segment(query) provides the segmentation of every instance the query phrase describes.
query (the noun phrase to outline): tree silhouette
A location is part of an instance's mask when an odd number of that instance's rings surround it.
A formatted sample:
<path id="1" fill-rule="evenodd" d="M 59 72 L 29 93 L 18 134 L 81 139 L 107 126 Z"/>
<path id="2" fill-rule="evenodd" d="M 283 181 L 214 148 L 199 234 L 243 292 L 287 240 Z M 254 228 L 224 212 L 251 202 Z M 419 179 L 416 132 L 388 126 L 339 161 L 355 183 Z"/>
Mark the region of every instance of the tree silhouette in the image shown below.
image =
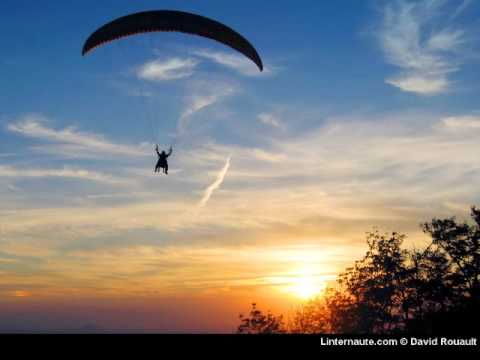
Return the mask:
<path id="1" fill-rule="evenodd" d="M 328 289 L 323 296 L 309 302 L 297 310 L 289 327 L 289 332 L 300 333 L 377 334 L 413 333 L 424 334 L 450 334 L 454 335 L 479 333 L 477 324 L 480 316 L 480 211 L 473 206 L 471 210 L 472 223 L 458 222 L 455 218 L 435 219 L 422 225 L 423 231 L 431 237 L 431 242 L 426 248 L 406 250 L 401 247 L 406 236 L 395 232 L 388 234 L 380 234 L 377 230 L 366 234 L 368 249 L 364 257 L 337 277 L 337 287 Z M 281 317 L 277 318 L 270 314 L 266 316 L 256 309 L 254 305 L 248 319 L 243 318 L 238 332 L 257 333 L 268 333 L 282 329 Z"/>
<path id="2" fill-rule="evenodd" d="M 237 332 L 239 334 L 279 334 L 285 332 L 284 327 L 283 320 L 282 316 L 277 317 L 273 315 L 269 312 L 266 315 L 261 312 L 263 311 L 258 310 L 255 303 L 253 303 L 248 317 L 243 316 L 242 314 L 240 315 L 241 323 L 238 327 Z"/>
<path id="3" fill-rule="evenodd" d="M 354 266 L 339 275 L 338 280 L 339 290 L 325 294 L 325 301 L 330 314 L 330 320 L 332 332 L 339 333 L 392 333 L 401 331 L 403 326 L 401 319 L 404 315 L 401 310 L 408 293 L 406 283 L 409 271 L 406 265 L 407 251 L 400 249 L 405 236 L 394 232 L 389 235 L 383 235 L 376 231 L 367 234 L 368 251 L 361 261 L 355 262 Z"/>
<path id="4" fill-rule="evenodd" d="M 301 306 L 299 310 L 296 311 L 289 327 L 290 332 L 295 333 L 308 334 L 329 333 L 331 329 L 330 330 L 329 312 L 326 304 L 318 299 L 314 299 Z"/>

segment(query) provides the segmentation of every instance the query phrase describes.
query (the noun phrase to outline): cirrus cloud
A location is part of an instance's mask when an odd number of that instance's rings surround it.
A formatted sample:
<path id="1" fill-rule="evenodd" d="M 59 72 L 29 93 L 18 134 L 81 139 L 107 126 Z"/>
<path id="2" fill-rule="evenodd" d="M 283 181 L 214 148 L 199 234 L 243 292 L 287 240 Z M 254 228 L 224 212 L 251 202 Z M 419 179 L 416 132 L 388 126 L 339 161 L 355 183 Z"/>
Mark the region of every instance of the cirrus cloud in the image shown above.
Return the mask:
<path id="1" fill-rule="evenodd" d="M 143 80 L 154 81 L 166 81 L 182 79 L 192 76 L 196 67 L 199 64 L 197 60 L 190 58 L 170 58 L 162 61 L 158 59 L 156 60 L 150 61 L 144 64 L 137 69 L 137 77 Z"/>
<path id="2" fill-rule="evenodd" d="M 285 125 L 281 119 L 277 116 L 275 114 L 267 113 L 262 113 L 257 116 L 258 119 L 262 124 L 270 126 L 281 130 L 285 130 Z"/>
<path id="3" fill-rule="evenodd" d="M 480 130 L 480 116 L 470 115 L 463 115 L 459 116 L 452 116 L 442 119 L 441 124 L 442 128 L 454 131 L 465 131 Z"/>
<path id="4" fill-rule="evenodd" d="M 204 49 L 200 49 L 192 52 L 195 56 L 212 61 L 215 63 L 235 71 L 245 76 L 253 77 L 258 76 L 273 75 L 276 69 L 275 67 L 269 65 L 265 66 L 263 72 L 259 72 L 258 68 L 247 58 L 242 55 L 236 53 L 232 53 L 220 51 L 215 51 Z"/>
<path id="5" fill-rule="evenodd" d="M 55 143 L 55 145 L 36 147 L 40 152 L 49 152 L 68 156 L 79 157 L 93 155 L 104 154 L 127 156 L 144 156 L 148 154 L 141 146 L 136 146 L 117 144 L 108 140 L 105 136 L 89 132 L 80 131 L 75 127 L 69 127 L 62 129 L 55 129 L 48 126 L 49 120 L 43 116 L 33 115 L 29 115 L 17 121 L 12 122 L 7 125 L 7 130 L 14 133 L 30 138 L 41 140 L 51 143 Z"/>
<path id="6" fill-rule="evenodd" d="M 383 15 L 383 24 L 380 32 L 379 39 L 387 60 L 391 64 L 401 69 L 401 72 L 386 79 L 386 83 L 396 87 L 403 91 L 414 93 L 418 95 L 436 95 L 444 93 L 451 89 L 451 82 L 450 75 L 459 71 L 464 60 L 463 48 L 467 41 L 464 29 L 452 27 L 451 21 L 463 12 L 469 3 L 464 1 L 453 12 L 458 15 L 451 17 L 445 2 L 446 1 L 436 0 L 416 2 L 397 0 L 386 4 Z"/>
<path id="7" fill-rule="evenodd" d="M 100 172 L 68 167 L 67 166 L 57 169 L 48 168 L 48 169 L 41 168 L 37 169 L 27 169 L 9 166 L 0 165 L 0 177 L 23 178 L 46 178 L 50 177 L 61 178 L 66 178 L 86 180 L 111 184 L 119 184 L 123 182 L 111 176 Z"/>

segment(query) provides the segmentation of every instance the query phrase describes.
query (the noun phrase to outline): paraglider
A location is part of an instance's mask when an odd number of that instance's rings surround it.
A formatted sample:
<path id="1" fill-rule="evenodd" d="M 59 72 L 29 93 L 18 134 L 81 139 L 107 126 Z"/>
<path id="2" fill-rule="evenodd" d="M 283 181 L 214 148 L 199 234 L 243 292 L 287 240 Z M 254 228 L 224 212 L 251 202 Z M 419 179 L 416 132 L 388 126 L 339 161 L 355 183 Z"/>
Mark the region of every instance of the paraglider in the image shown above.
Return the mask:
<path id="1" fill-rule="evenodd" d="M 249 59 L 257 66 L 260 71 L 263 71 L 263 63 L 257 51 L 249 41 L 233 29 L 219 22 L 200 15 L 180 11 L 166 10 L 155 10 L 151 11 L 139 12 L 118 18 L 102 26 L 90 35 L 84 44 L 82 51 L 82 55 L 86 55 L 93 51 L 94 49 L 119 39 L 136 35 L 155 32 L 179 32 L 211 39 L 229 47 L 237 51 L 244 56 Z M 164 174 L 168 174 L 168 164 L 167 159 L 172 153 L 172 146 L 167 154 L 164 150 L 160 153 L 157 145 L 155 150 L 158 156 L 158 161 L 155 168 L 155 173 L 160 172 L 161 168 Z"/>
<path id="2" fill-rule="evenodd" d="M 171 155 L 173 150 L 171 146 L 168 153 L 164 152 L 166 151 L 159 152 L 159 149 L 157 144 L 155 149 L 158 156 L 158 160 L 155 168 L 155 172 L 160 172 L 160 169 L 163 169 L 163 173 L 167 175 L 168 175 L 168 163 L 167 158 Z"/>

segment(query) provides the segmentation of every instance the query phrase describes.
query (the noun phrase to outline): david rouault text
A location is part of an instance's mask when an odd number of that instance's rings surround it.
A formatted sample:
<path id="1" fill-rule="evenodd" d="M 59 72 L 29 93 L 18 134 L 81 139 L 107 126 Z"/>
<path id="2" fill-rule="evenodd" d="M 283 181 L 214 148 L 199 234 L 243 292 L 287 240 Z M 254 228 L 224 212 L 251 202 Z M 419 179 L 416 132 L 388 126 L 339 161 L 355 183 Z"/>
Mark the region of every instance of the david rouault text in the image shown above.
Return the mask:
<path id="1" fill-rule="evenodd" d="M 377 345 L 390 346 L 400 345 L 423 346 L 477 346 L 477 338 L 473 337 L 469 338 L 448 338 L 444 337 L 418 338 L 417 337 L 403 338 L 401 340 L 389 338 L 382 339 L 362 338 L 349 339 L 341 338 L 325 338 L 321 337 L 321 346 L 373 346 Z"/>

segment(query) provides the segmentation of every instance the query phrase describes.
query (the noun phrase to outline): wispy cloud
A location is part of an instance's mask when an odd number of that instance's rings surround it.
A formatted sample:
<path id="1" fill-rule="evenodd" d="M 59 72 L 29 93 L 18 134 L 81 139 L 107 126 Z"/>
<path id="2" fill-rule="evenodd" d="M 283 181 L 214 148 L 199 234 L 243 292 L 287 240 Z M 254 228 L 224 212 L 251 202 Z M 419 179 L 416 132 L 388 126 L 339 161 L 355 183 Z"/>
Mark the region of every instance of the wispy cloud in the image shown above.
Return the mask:
<path id="1" fill-rule="evenodd" d="M 178 122 L 177 130 L 180 135 L 186 131 L 191 120 L 192 116 L 206 108 L 211 106 L 217 103 L 236 92 L 236 89 L 232 86 L 221 84 L 216 84 L 214 85 L 210 84 L 210 88 L 203 88 L 200 94 L 200 90 L 194 90 L 195 93 L 187 97 L 186 106 L 181 115 Z"/>
<path id="2" fill-rule="evenodd" d="M 457 8 L 453 13 L 451 17 L 453 19 L 457 18 L 459 16 L 472 4 L 473 0 L 463 0 Z"/>
<path id="3" fill-rule="evenodd" d="M 414 1 L 397 0 L 388 3 L 384 10 L 383 24 L 379 37 L 388 62 L 403 70 L 398 74 L 386 79 L 387 83 L 406 92 L 410 92 L 420 95 L 435 95 L 447 92 L 451 87 L 450 75 L 460 70 L 462 60 L 462 48 L 466 41 L 465 30 L 451 26 L 451 13 L 445 8 L 446 2 L 442 0 Z M 463 1 L 455 11 L 459 15 L 469 3 Z"/>
<path id="4" fill-rule="evenodd" d="M 224 166 L 217 175 L 217 176 L 214 182 L 209 186 L 205 189 L 204 194 L 199 204 L 199 207 L 205 207 L 210 199 L 215 190 L 216 190 L 221 186 L 230 167 L 231 157 L 228 157 Z"/>
<path id="5" fill-rule="evenodd" d="M 31 115 L 20 120 L 7 125 L 7 129 L 12 132 L 20 135 L 49 142 L 58 144 L 54 150 L 57 154 L 68 155 L 72 155 L 76 157 L 88 156 L 90 154 L 97 156 L 103 156 L 107 154 L 113 155 L 132 156 L 144 156 L 150 154 L 139 146 L 132 146 L 113 143 L 107 139 L 102 135 L 81 131 L 74 127 L 69 127 L 58 130 L 48 126 L 49 120 L 41 116 Z M 59 152 L 57 147 L 61 148 L 62 152 Z M 41 147 L 37 147 L 38 150 L 42 151 Z M 48 147 L 44 149 L 48 152 Z"/>
<path id="6" fill-rule="evenodd" d="M 277 116 L 275 114 L 267 113 L 262 113 L 257 116 L 257 117 L 260 122 L 266 125 L 268 125 L 281 130 L 285 130 L 285 125 L 281 119 Z"/>
<path id="7" fill-rule="evenodd" d="M 35 169 L 27 168 L 27 169 L 9 166 L 4 166 L 0 165 L 0 177 L 25 178 L 45 178 L 49 177 L 64 178 L 68 178 L 93 181 L 111 184 L 119 184 L 123 182 L 111 176 L 98 172 L 68 167 L 64 167 L 59 169 Z"/>
<path id="8" fill-rule="evenodd" d="M 480 116 L 470 115 L 464 115 L 462 116 L 453 116 L 444 118 L 441 122 L 441 126 L 445 129 L 456 131 L 465 131 L 480 130 Z"/>
<path id="9" fill-rule="evenodd" d="M 154 60 L 144 64 L 137 69 L 137 75 L 140 79 L 152 81 L 165 81 L 176 80 L 189 77 L 193 75 L 198 62 L 197 60 L 190 58 L 172 58 L 164 60 Z"/>
<path id="10" fill-rule="evenodd" d="M 241 55 L 234 53 L 219 51 L 215 51 L 204 49 L 200 49 L 192 52 L 193 55 L 212 61 L 222 66 L 226 67 L 246 76 L 258 76 L 273 75 L 275 69 L 270 66 L 265 65 L 263 72 L 260 72 L 254 63 L 253 63 L 247 58 Z"/>
<path id="11" fill-rule="evenodd" d="M 186 107 L 182 113 L 179 120 L 178 125 L 178 131 L 181 135 L 186 131 L 191 117 L 196 113 L 209 106 L 216 103 L 220 99 L 220 95 L 214 94 L 205 96 L 199 95 L 191 96 Z"/>
<path id="12" fill-rule="evenodd" d="M 478 136 L 453 135 L 442 127 L 474 126 L 474 115 L 427 114 L 413 111 L 394 114 L 370 114 L 322 118 L 322 125 L 302 134 L 252 145 L 204 144 L 175 158 L 174 165 L 182 168 L 181 174 L 161 180 L 170 191 L 158 190 L 158 178 L 126 193 L 131 196 L 112 206 L 111 200 L 102 198 L 102 193 L 92 192 L 93 198 L 83 203 L 65 203 L 65 194 L 86 197 L 83 191 L 79 194 L 72 188 L 58 189 L 61 205 L 25 201 L 24 195 L 31 191 L 29 181 L 22 185 L 21 192 L 2 193 L 0 237 L 8 240 L 0 244 L 0 251 L 18 255 L 45 252 L 59 256 L 53 265 L 49 256 L 49 266 L 57 273 L 69 272 L 68 286 L 81 283 L 87 275 L 97 276 L 102 263 L 114 273 L 137 279 L 175 256 L 186 259 L 180 249 L 200 248 L 214 251 L 220 240 L 229 239 L 227 252 L 237 255 L 243 246 L 254 243 L 257 248 L 270 244 L 316 244 L 323 250 L 328 243 L 353 251 L 363 245 L 362 233 L 375 225 L 385 229 L 408 232 L 410 240 L 424 240 L 417 223 L 433 216 L 463 216 L 470 201 L 477 199 L 480 170 Z M 176 268 L 175 276 L 164 272 L 150 284 L 178 283 L 179 276 L 186 283 L 193 272 L 210 281 L 216 268 L 202 256 L 196 260 L 209 264 L 204 270 L 193 269 L 190 257 Z M 120 269 L 111 266 L 120 258 L 125 266 Z M 103 196 L 110 197 L 116 192 L 109 188 Z M 132 194 L 149 188 L 152 194 Z M 225 154 L 230 154 L 235 166 L 231 165 Z M 126 259 L 131 257 L 133 266 L 126 266 Z M 145 262 L 147 268 L 137 267 L 139 261 Z M 65 255 L 75 253 L 75 261 Z M 216 197 L 219 187 L 224 195 Z M 224 187 L 227 176 L 229 187 Z M 201 211 L 204 205 L 210 211 Z M 158 252 L 159 257 L 150 257 Z"/>

